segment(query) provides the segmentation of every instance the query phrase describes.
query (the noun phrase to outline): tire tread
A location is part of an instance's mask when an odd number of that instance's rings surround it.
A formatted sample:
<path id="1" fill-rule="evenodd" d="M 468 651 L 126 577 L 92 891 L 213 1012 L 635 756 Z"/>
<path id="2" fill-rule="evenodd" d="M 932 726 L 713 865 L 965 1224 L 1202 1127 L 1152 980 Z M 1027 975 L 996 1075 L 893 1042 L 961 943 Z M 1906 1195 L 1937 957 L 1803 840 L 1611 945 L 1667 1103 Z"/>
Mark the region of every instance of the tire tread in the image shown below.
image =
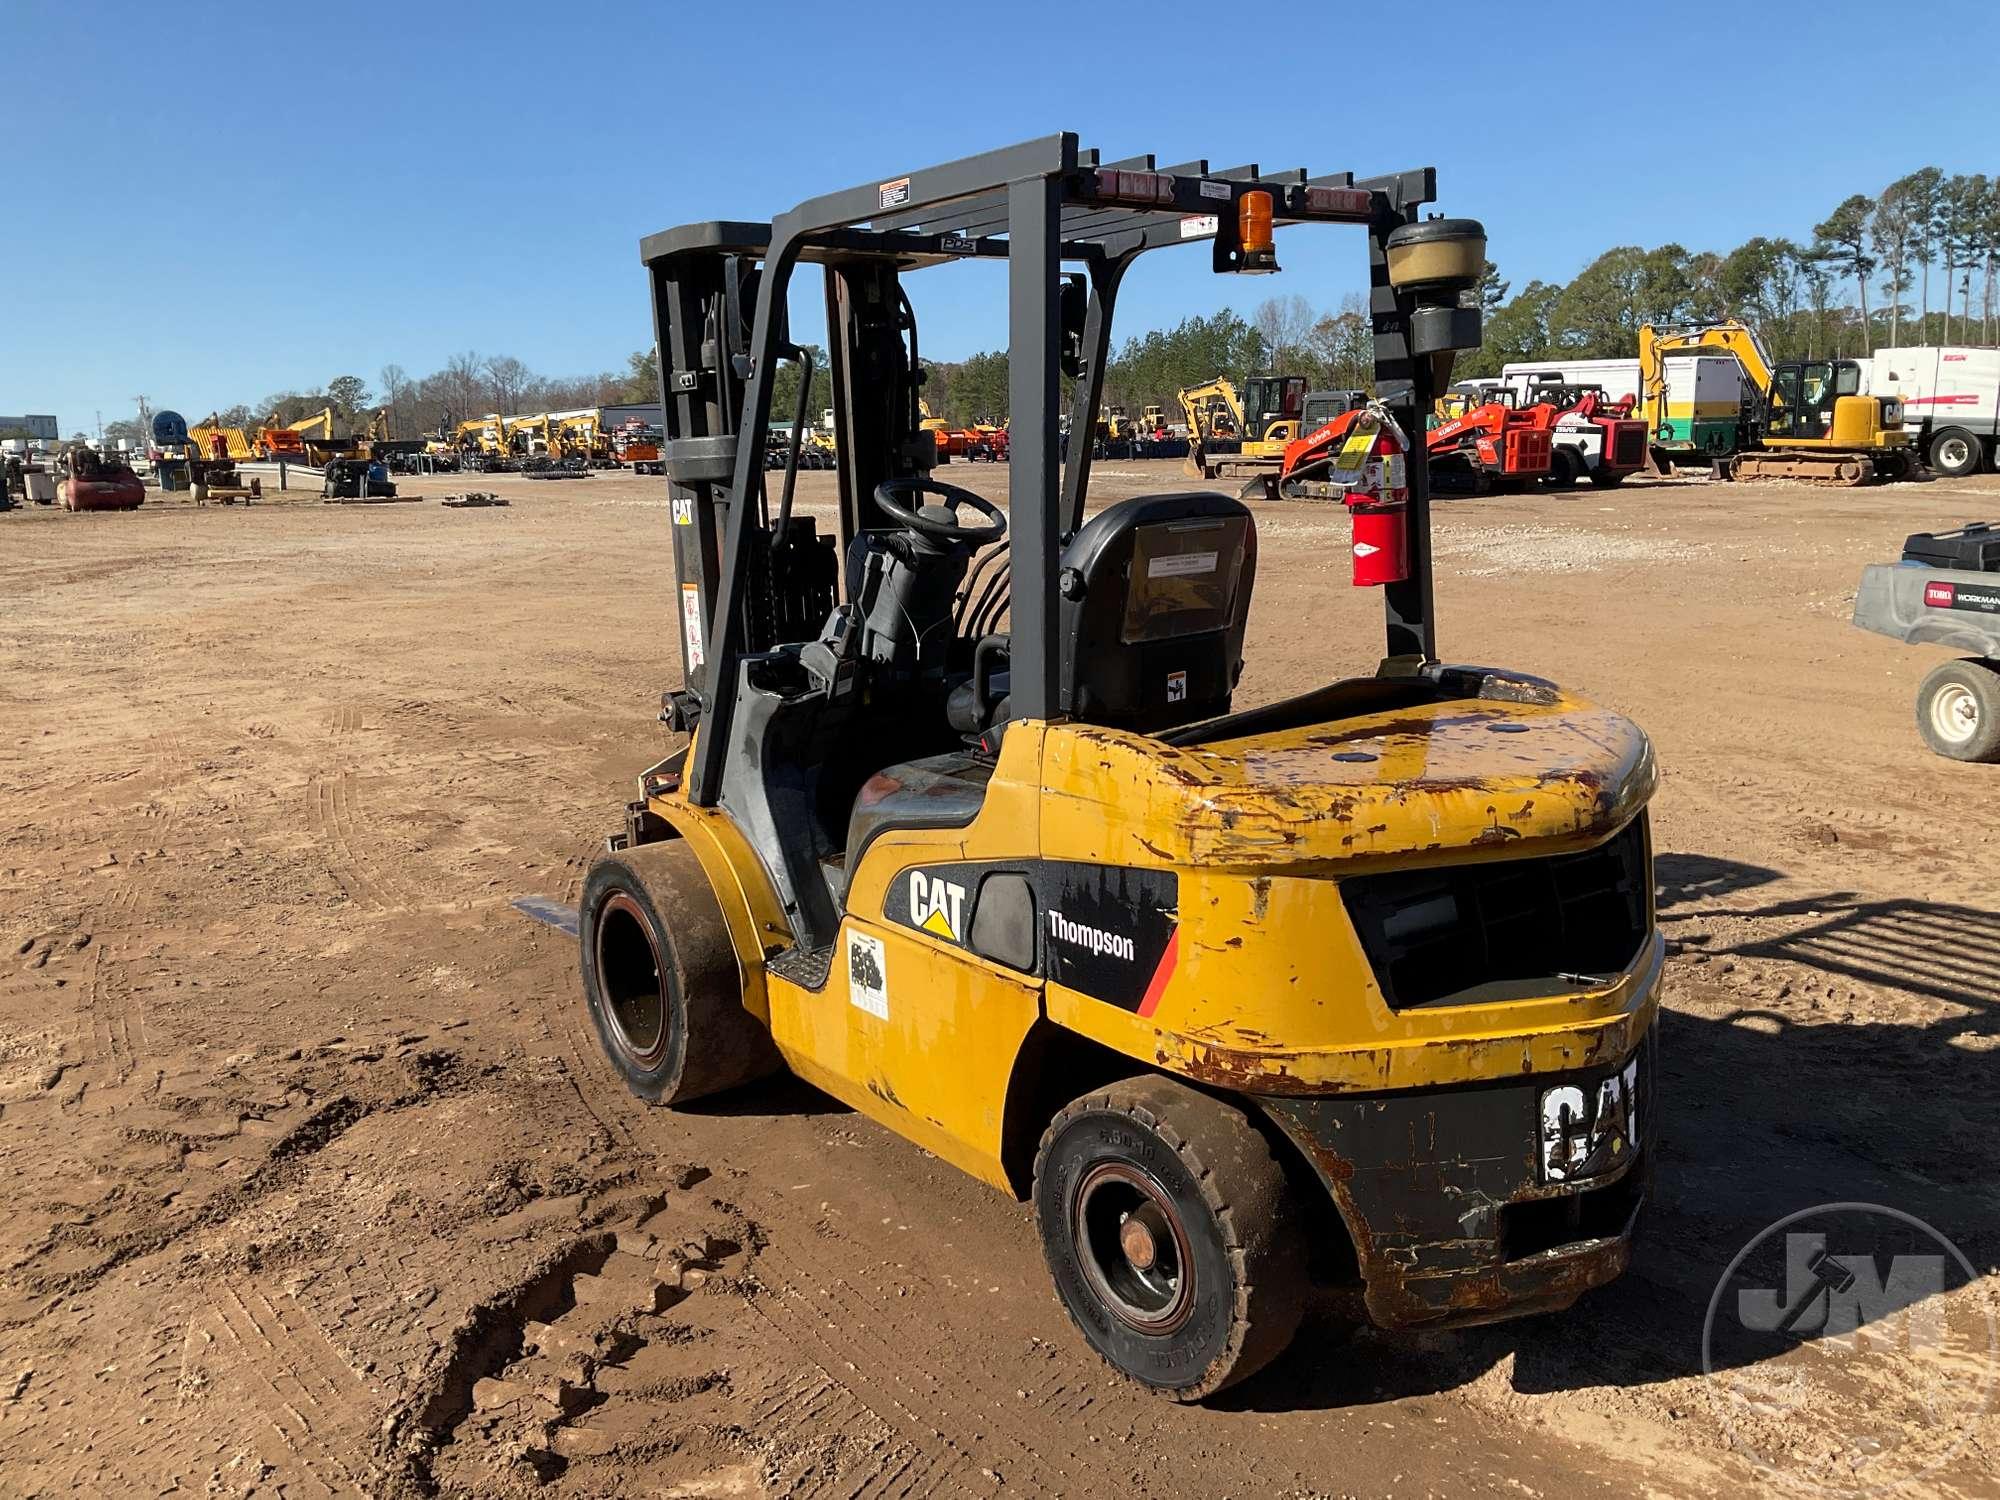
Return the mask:
<path id="1" fill-rule="evenodd" d="M 1288 1183 L 1269 1145 L 1242 1110 L 1166 1075 L 1152 1074 L 1125 1079 L 1084 1095 L 1057 1112 L 1040 1138 L 1033 1170 L 1038 1193 L 1054 1143 L 1072 1121 L 1092 1113 L 1123 1114 L 1152 1132 L 1178 1157 L 1216 1222 L 1235 1285 L 1231 1328 L 1222 1352 L 1198 1382 L 1180 1388 L 1151 1387 L 1181 1402 L 1196 1401 L 1249 1377 L 1281 1353 L 1296 1332 L 1307 1290 L 1305 1246 L 1288 1210 Z M 1234 1154 L 1230 1180 L 1238 1186 L 1227 1196 L 1219 1186 L 1219 1162 L 1207 1158 L 1220 1150 Z M 1190 1130 L 1209 1137 L 1207 1154 L 1189 1136 Z M 1089 1332 L 1064 1302 L 1066 1314 L 1087 1340 Z"/>

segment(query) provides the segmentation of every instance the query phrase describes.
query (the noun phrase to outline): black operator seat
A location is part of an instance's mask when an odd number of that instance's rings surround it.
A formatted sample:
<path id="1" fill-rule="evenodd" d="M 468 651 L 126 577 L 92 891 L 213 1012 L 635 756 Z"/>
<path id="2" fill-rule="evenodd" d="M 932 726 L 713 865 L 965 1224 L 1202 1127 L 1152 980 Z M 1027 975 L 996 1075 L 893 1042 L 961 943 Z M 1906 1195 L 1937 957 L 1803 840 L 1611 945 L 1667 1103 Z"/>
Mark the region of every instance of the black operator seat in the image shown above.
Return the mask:
<path id="1" fill-rule="evenodd" d="M 1256 537 L 1252 512 L 1241 502 L 1210 490 L 1134 497 L 1108 507 L 1085 524 L 1064 548 L 1059 575 L 1060 710 L 1082 722 L 1150 734 L 1227 713 L 1243 666 L 1243 642 L 1255 575 Z"/>
<path id="2" fill-rule="evenodd" d="M 1204 491 L 1133 497 L 1109 507 L 1086 523 L 1065 547 L 1058 576 L 1059 711 L 1078 721 L 1150 734 L 1226 714 L 1243 665 L 1243 641 L 1255 574 L 1256 540 L 1253 516 L 1244 504 L 1218 493 Z M 980 810 L 993 763 L 988 756 L 955 752 L 884 768 L 862 788 L 851 814 L 844 867 L 854 872 L 868 843 L 888 829 L 967 827 Z M 1007 672 L 993 673 L 994 702 L 981 709 L 1003 719 Z"/>

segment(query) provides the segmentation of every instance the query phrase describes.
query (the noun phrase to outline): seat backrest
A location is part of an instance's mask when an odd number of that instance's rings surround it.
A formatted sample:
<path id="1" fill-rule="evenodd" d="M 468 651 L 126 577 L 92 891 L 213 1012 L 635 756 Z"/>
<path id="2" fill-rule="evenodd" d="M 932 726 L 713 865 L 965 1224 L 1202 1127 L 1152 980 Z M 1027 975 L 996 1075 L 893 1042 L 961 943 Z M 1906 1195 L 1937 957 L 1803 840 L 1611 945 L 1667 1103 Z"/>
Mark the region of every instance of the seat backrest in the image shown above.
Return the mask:
<path id="1" fill-rule="evenodd" d="M 1083 722 L 1149 733 L 1226 713 L 1241 670 L 1243 637 L 1255 574 L 1256 537 L 1249 508 L 1217 492 L 1190 492 L 1132 497 L 1109 507 L 1083 525 L 1064 550 L 1059 574 L 1061 662 L 1060 708 Z"/>

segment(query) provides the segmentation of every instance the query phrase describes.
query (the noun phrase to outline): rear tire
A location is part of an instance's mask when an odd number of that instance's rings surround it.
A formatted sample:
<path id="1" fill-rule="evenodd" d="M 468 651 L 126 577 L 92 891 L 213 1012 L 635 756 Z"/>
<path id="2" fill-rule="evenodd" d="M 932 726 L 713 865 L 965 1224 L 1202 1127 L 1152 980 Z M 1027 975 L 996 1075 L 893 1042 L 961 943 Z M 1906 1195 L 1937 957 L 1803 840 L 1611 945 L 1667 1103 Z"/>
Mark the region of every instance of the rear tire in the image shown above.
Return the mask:
<path id="1" fill-rule="evenodd" d="M 1954 478 L 1964 477 L 1978 472 L 1984 462 L 1984 453 L 1978 437 L 1960 428 L 1948 428 L 1933 435 L 1928 452 L 1929 465 L 1937 474 Z"/>
<path id="2" fill-rule="evenodd" d="M 1939 755 L 1964 762 L 1985 763 L 2000 761 L 2000 666 L 1982 659 L 1966 659 L 1943 664 L 1928 674 L 1918 690 L 1916 708 L 1917 728 L 1928 747 Z"/>
<path id="3" fill-rule="evenodd" d="M 1552 451 L 1549 470 L 1543 482 L 1548 489 L 1567 490 L 1575 487 L 1584 466 L 1578 454 L 1566 447 L 1558 447 Z"/>
<path id="4" fill-rule="evenodd" d="M 1608 472 L 1601 469 L 1590 471 L 1588 478 L 1594 487 L 1605 489 L 1619 487 L 1629 475 L 1627 471 L 1614 471 Z"/>
<path id="5" fill-rule="evenodd" d="M 1046 1257 L 1064 1308 L 1091 1346 L 1123 1375 L 1178 1401 L 1197 1401 L 1258 1371 L 1286 1348 L 1299 1327 L 1307 1291 L 1305 1239 L 1286 1179 L 1265 1140 L 1242 1111 L 1169 1077 L 1148 1076 L 1121 1081 L 1077 1100 L 1058 1113 L 1042 1137 L 1035 1168 L 1034 1205 Z"/>
<path id="6" fill-rule="evenodd" d="M 579 915 L 581 970 L 586 1003 L 605 1054 L 637 1097 L 652 1104 L 678 1105 L 768 1076 L 782 1065 L 765 1027 L 742 1006 L 741 976 L 722 912 L 693 852 L 679 840 L 627 849 L 598 859 L 585 880 Z"/>

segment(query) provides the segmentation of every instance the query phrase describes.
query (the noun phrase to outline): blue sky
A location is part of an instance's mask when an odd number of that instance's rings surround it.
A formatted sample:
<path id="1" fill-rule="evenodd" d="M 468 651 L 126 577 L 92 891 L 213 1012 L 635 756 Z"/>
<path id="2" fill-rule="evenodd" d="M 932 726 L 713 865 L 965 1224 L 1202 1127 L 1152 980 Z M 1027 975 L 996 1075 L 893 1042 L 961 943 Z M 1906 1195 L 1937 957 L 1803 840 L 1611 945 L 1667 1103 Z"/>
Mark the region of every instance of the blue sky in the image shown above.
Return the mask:
<path id="1" fill-rule="evenodd" d="M 2000 123 L 1991 88 L 2000 6 L 1932 4 L 1920 29 L 1892 23 L 1881 4 L 1597 6 L 1530 25 L 1497 5 L 1357 6 L 1222 10 L 1192 27 L 1167 8 L 1029 4 L 933 5 L 422 4 L 376 7 L 0 0 L 0 137 L 10 169 L 0 228 L 0 412 L 56 412 L 66 433 L 129 413 L 135 393 L 193 415 L 394 363 L 422 375 L 461 350 L 513 355 L 547 375 L 614 367 L 651 339 L 638 239 L 692 218 L 765 218 L 807 196 L 1065 128 L 1106 153 L 1368 173 L 1434 163 L 1444 210 L 1480 217 L 1509 280 L 1565 279 L 1600 249 L 1619 242 L 1725 248 L 1755 233 L 1802 235 L 1839 200 L 1930 161 L 1950 171 L 2000 171 Z M 1283 292 L 1332 305 L 1365 275 L 1358 236 L 1302 230 L 1279 240 L 1287 275 L 1250 281 L 1213 277 L 1200 250 L 1150 256 L 1125 284 L 1120 333 Z M 970 266 L 913 278 L 925 353 L 952 358 L 1005 340 L 999 278 Z"/>

